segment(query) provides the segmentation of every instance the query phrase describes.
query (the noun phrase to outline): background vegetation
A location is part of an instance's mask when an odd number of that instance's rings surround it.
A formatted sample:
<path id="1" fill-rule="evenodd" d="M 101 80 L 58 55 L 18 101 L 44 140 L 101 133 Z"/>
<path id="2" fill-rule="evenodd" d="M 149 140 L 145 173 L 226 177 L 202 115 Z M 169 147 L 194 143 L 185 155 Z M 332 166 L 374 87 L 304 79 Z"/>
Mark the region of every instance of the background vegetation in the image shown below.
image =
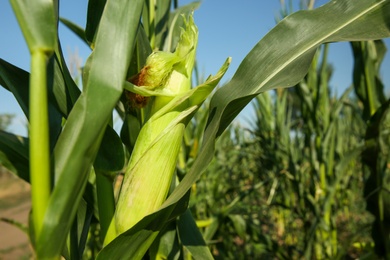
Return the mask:
<path id="1" fill-rule="evenodd" d="M 328 45 L 323 45 L 317 52 L 305 78 L 292 89 L 278 89 L 258 95 L 252 103 L 256 117 L 248 119 L 249 128 L 233 125 L 217 142 L 216 155 L 206 172 L 194 186 L 191 201 L 191 208 L 215 257 L 219 259 L 366 259 L 389 258 L 388 232 L 385 213 L 380 213 L 378 199 L 387 197 L 389 192 L 385 187 L 390 164 L 387 149 L 389 138 L 371 148 L 366 143 L 379 139 L 381 129 L 387 133 L 389 129 L 384 115 L 375 114 L 379 108 L 386 109 L 389 98 L 380 79 L 379 71 L 386 49 L 382 41 L 375 41 L 350 43 L 354 58 L 353 85 L 340 95 L 332 94 L 329 83 L 333 70 L 328 61 Z M 291 6 L 282 5 L 281 16 L 289 15 Z M 313 2 L 301 2 L 304 9 L 312 7 Z"/>

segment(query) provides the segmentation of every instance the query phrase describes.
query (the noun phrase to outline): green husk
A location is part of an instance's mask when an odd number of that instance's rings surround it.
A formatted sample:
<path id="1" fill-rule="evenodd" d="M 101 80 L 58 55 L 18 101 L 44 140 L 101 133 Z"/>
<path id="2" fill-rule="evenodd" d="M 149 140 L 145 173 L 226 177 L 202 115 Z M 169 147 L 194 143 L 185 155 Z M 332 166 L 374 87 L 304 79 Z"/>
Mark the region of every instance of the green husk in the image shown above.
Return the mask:
<path id="1" fill-rule="evenodd" d="M 185 112 L 189 105 L 188 100 L 162 113 L 155 114 L 169 103 L 176 96 L 189 91 L 191 86 L 191 75 L 194 65 L 198 31 L 191 16 L 190 16 L 183 31 L 175 53 L 157 52 L 150 55 L 145 66 L 133 81 L 141 89 L 149 90 L 150 96 L 157 92 L 162 96 L 157 95 L 151 103 L 152 116 L 141 129 L 128 165 L 118 202 L 115 216 L 116 230 L 118 234 L 125 232 L 145 216 L 159 208 L 166 198 L 176 166 L 177 159 L 185 129 L 185 117 L 192 113 L 193 108 Z"/>

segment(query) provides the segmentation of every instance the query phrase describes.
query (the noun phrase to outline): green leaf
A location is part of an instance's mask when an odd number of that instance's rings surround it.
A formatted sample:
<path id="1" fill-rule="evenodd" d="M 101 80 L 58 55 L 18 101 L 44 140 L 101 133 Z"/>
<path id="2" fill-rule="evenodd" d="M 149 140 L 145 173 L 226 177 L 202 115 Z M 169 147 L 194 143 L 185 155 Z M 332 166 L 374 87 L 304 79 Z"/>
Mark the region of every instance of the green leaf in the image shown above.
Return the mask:
<path id="1" fill-rule="evenodd" d="M 207 227 L 206 228 L 204 232 L 203 236 L 207 243 L 212 240 L 216 232 L 217 232 L 220 225 L 220 222 L 218 218 L 214 217 L 213 216 L 211 224 Z"/>
<path id="2" fill-rule="evenodd" d="M 134 234 L 128 234 L 124 233 L 114 240 L 117 243 L 111 243 L 106 246 L 97 256 L 97 260 L 112 259 L 112 260 L 131 259 L 142 259 L 145 253 L 148 249 L 157 235 L 158 235 L 158 231 L 148 230 L 150 229 L 146 229 L 138 232 Z M 127 241 L 132 241 L 132 243 L 128 243 Z M 160 220 L 165 221 L 165 218 Z"/>
<path id="3" fill-rule="evenodd" d="M 359 99 L 363 104 L 363 119 L 368 120 L 378 107 L 385 102 L 384 86 L 380 79 L 380 65 L 386 52 L 386 48 L 383 41 L 377 40 L 379 41 L 357 42 L 352 42 L 351 45 L 353 52 L 354 59 L 353 80 L 355 91 Z"/>
<path id="4" fill-rule="evenodd" d="M 29 118 L 29 96 L 30 92 L 29 85 L 29 80 L 30 74 L 23 70 L 1 59 L 0 60 L 0 82 L 3 87 L 12 92 L 28 120 Z M 58 90 L 61 89 L 61 80 L 55 81 L 51 78 L 58 78 L 60 74 L 62 80 L 62 75 L 56 63 L 53 64 L 54 59 L 50 59 L 49 66 L 48 64 L 49 71 L 48 75 L 49 79 L 48 93 L 49 99 L 49 115 L 51 151 L 54 149 L 54 145 L 61 130 L 61 123 L 62 117 L 59 111 L 60 107 L 56 101 L 59 100 L 60 103 L 63 99 Z M 55 66 L 55 71 L 53 76 L 53 66 Z"/>
<path id="5" fill-rule="evenodd" d="M 241 215 L 237 215 L 229 214 L 228 217 L 232 222 L 237 233 L 241 238 L 241 239 L 245 239 L 246 235 L 246 224 L 245 220 Z"/>
<path id="6" fill-rule="evenodd" d="M 149 40 L 143 27 L 141 25 L 138 31 L 137 40 L 133 56 L 130 65 L 128 73 L 128 78 L 135 75 L 141 71 L 141 69 L 145 66 L 147 58 L 152 52 L 152 50 L 150 46 Z"/>
<path id="7" fill-rule="evenodd" d="M 74 33 L 84 42 L 89 46 L 89 44 L 86 38 L 85 32 L 83 28 L 82 28 L 78 25 L 69 20 L 64 18 L 60 18 L 60 21 L 69 29 Z M 89 1 L 92 2 L 94 1 Z"/>
<path id="8" fill-rule="evenodd" d="M 293 86 L 303 78 L 307 71 L 317 48 L 321 44 L 327 42 L 377 39 L 390 36 L 389 26 L 390 22 L 390 2 L 385 0 L 379 1 L 374 0 L 362 1 L 344 0 L 342 1 L 333 1 L 317 9 L 309 11 L 301 11 L 290 15 L 273 28 L 249 53 L 240 65 L 237 71 L 229 83 L 216 91 L 211 101 L 208 124 L 206 128 L 202 148 L 190 171 L 163 205 L 162 208 L 176 202 L 191 186 L 205 169 L 213 157 L 215 140 L 228 126 L 238 114 L 257 94 L 273 88 Z"/>
<path id="9" fill-rule="evenodd" d="M 31 53 L 39 49 L 45 51 L 51 52 L 55 48 L 57 37 L 57 27 L 53 25 L 57 25 L 56 19 L 57 11 L 52 1 L 42 0 L 31 1 L 21 0 L 10 0 L 11 4 L 13 8 L 21 29 Z"/>
<path id="10" fill-rule="evenodd" d="M 49 98 L 49 102 L 54 102 L 65 118 L 67 118 L 74 104 L 80 95 L 81 91 L 80 90 L 74 81 L 67 67 L 61 48 L 59 43 L 55 52 L 55 60 L 54 67 L 48 67 L 55 69 L 53 74 L 49 69 L 48 76 L 52 75 L 53 79 L 49 78 L 49 82 L 53 81 L 54 86 L 52 91 L 55 99 Z"/>
<path id="11" fill-rule="evenodd" d="M 4 131 L 0 130 L 0 149 L 6 156 L 6 158 L 12 165 L 16 170 L 14 173 L 27 182 L 30 182 L 29 157 L 29 148 L 28 139 L 11 134 Z"/>
<path id="12" fill-rule="evenodd" d="M 67 68 L 63 68 L 61 64 L 63 57 L 59 57 L 56 55 L 51 58 L 49 62 L 50 66 L 48 68 L 48 77 L 49 87 L 48 91 L 49 101 L 49 106 L 52 106 L 61 113 L 64 118 L 67 118 L 76 100 L 80 94 L 80 91 L 77 86 L 69 74 L 69 79 L 66 78 Z M 54 108 L 49 107 L 49 111 Z"/>
<path id="13" fill-rule="evenodd" d="M 124 166 L 125 160 L 125 156 L 123 146 L 121 140 L 116 132 L 111 127 L 107 127 L 104 135 L 102 141 L 101 145 L 98 152 L 97 157 L 94 163 L 95 170 L 107 172 L 116 172 L 122 170 Z"/>
<path id="14" fill-rule="evenodd" d="M 126 147 L 130 155 L 134 147 L 135 143 L 140 131 L 141 126 L 139 121 L 135 116 L 130 114 L 126 114 L 125 117 L 121 130 L 120 135 L 121 139 L 123 143 Z"/>
<path id="15" fill-rule="evenodd" d="M 69 115 L 68 119 L 56 145 L 54 153 L 55 169 L 55 185 L 45 217 L 44 228 L 37 242 L 37 247 L 38 256 L 42 258 L 50 258 L 58 256 L 64 245 L 66 237 L 71 225 L 86 184 L 91 165 L 96 156 L 107 124 L 114 108 L 122 92 L 122 86 L 129 65 L 135 42 L 142 6 L 142 0 L 129 2 L 124 0 L 107 3 L 102 16 L 96 38 L 96 42 L 89 77 L 84 91 L 78 99 Z"/>
<path id="16" fill-rule="evenodd" d="M 13 93 L 20 107 L 28 119 L 29 103 L 29 73 L 15 66 L 0 58 L 0 85 L 6 89 Z"/>
<path id="17" fill-rule="evenodd" d="M 9 160 L 7 156 L 3 151 L 2 153 L 2 147 L 1 149 L 2 144 L 0 142 L 0 166 L 5 168 L 9 170 L 12 173 L 17 174 L 17 170 Z"/>
<path id="18" fill-rule="evenodd" d="M 206 259 L 214 259 L 202 236 L 191 214 L 190 210 L 187 209 L 185 213 L 179 217 L 178 224 L 178 232 L 180 240 L 183 245 L 183 247 L 187 249 L 191 254 L 193 258 L 201 260 Z"/>
<path id="19" fill-rule="evenodd" d="M 291 87 L 300 81 L 306 73 L 310 65 L 316 50 L 322 43 L 340 41 L 351 41 L 376 39 L 390 36 L 388 25 L 390 18 L 390 3 L 386 1 L 378 1 L 374 0 L 359 2 L 351 1 L 333 1 L 317 9 L 309 11 L 300 11 L 293 14 L 282 21 L 269 32 L 252 50 L 243 61 L 230 82 L 225 86 L 217 91 L 211 102 L 211 110 L 218 108 L 217 118 L 221 115 L 221 119 L 213 119 L 221 123 L 217 135 L 219 135 L 250 100 L 252 96 L 276 87 Z M 235 101 L 235 104 L 228 104 Z M 372 28 L 377 28 L 373 32 Z"/>
<path id="20" fill-rule="evenodd" d="M 390 158 L 390 109 L 388 108 L 383 116 L 383 119 L 381 120 L 379 132 L 379 144 L 380 150 L 384 157 L 386 157 Z"/>
<path id="21" fill-rule="evenodd" d="M 49 99 L 49 112 L 53 110 L 52 106 L 62 113 L 62 115 L 66 118 L 74 103 L 80 94 L 80 90 L 79 90 L 71 77 L 63 59 L 62 52 L 58 51 L 54 58 L 50 59 L 48 69 L 48 77 L 49 87 L 48 91 Z M 27 118 L 29 118 L 29 80 L 30 74 L 23 70 L 1 59 L 0 60 L 0 83 L 3 87 L 12 92 Z"/>
<path id="22" fill-rule="evenodd" d="M 170 205 L 159 211 L 149 215 L 144 218 L 129 230 L 120 235 L 100 251 L 97 258 L 98 260 L 111 259 L 141 259 L 150 246 L 157 235 L 165 226 L 166 222 L 174 220 L 178 216 L 184 213 L 187 209 L 190 192 L 187 193 L 175 203 Z"/>
<path id="23" fill-rule="evenodd" d="M 389 132 L 390 118 L 390 98 L 385 103 L 380 106 L 370 120 L 366 132 L 364 149 L 362 153 L 362 162 L 370 175 L 365 184 L 364 194 L 366 198 L 367 204 L 366 208 L 375 216 L 375 220 L 372 225 L 372 237 L 375 243 L 375 250 L 380 257 L 387 258 L 390 254 L 389 224 L 390 214 L 390 195 L 388 191 L 390 187 L 390 172 L 387 165 L 390 160 L 390 136 Z"/>
<path id="24" fill-rule="evenodd" d="M 70 254 L 72 259 L 81 259 L 83 255 L 87 239 L 89 232 L 90 225 L 93 213 L 93 210 L 88 206 L 86 202 L 82 200 L 78 209 L 77 216 L 75 219 L 70 232 Z"/>
<path id="25" fill-rule="evenodd" d="M 103 12 L 104 8 L 106 4 L 106 0 L 90 0 L 88 3 L 87 24 L 86 23 L 85 36 L 87 41 L 91 43 L 92 46 L 95 41 L 95 38 L 96 34 Z"/>
<path id="26" fill-rule="evenodd" d="M 156 239 L 152 245 L 149 250 L 149 255 L 150 259 L 178 259 L 180 254 L 180 248 L 178 238 L 177 239 L 176 221 L 171 221 L 167 226 L 159 235 Z"/>
<path id="27" fill-rule="evenodd" d="M 170 13 L 171 1 L 172 0 L 165 0 L 161 1 L 161 0 L 158 3 L 155 13 L 155 28 L 156 40 L 155 44 L 157 49 L 162 50 L 163 48 L 164 40 L 166 36 L 167 32 L 167 27 Z"/>

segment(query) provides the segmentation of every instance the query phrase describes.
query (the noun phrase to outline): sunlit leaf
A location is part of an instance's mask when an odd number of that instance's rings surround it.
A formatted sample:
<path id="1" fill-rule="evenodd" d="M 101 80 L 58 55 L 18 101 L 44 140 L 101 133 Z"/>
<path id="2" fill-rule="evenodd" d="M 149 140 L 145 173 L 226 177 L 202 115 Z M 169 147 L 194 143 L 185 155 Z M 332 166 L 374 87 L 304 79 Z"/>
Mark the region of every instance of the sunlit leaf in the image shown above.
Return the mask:
<path id="1" fill-rule="evenodd" d="M 125 79 L 133 50 L 143 1 L 130 2 L 126 1 L 115 1 L 106 5 L 100 22 L 95 44 L 94 57 L 85 91 L 81 95 L 75 104 L 56 145 L 55 152 L 55 185 L 46 214 L 44 224 L 45 228 L 42 232 L 37 245 L 38 256 L 51 258 L 59 254 L 65 242 L 67 231 L 69 230 L 85 187 L 89 171 L 98 151 L 99 146 L 112 111 L 116 104 L 122 92 L 122 83 Z"/>

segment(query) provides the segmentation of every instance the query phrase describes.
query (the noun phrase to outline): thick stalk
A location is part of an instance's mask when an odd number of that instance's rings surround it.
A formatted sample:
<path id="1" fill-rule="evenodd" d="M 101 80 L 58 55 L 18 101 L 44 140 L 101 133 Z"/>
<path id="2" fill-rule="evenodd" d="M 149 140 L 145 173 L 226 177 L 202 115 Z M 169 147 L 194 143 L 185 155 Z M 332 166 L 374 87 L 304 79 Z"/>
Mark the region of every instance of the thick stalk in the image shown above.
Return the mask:
<path id="1" fill-rule="evenodd" d="M 32 206 L 33 224 L 36 238 L 38 238 L 41 231 L 45 214 L 48 204 L 50 196 L 50 167 L 49 144 L 49 127 L 48 118 L 46 66 L 47 66 L 47 56 L 45 52 L 39 49 L 32 52 L 30 84 L 30 129 L 29 133 L 30 139 L 30 163 L 31 185 Z"/>

